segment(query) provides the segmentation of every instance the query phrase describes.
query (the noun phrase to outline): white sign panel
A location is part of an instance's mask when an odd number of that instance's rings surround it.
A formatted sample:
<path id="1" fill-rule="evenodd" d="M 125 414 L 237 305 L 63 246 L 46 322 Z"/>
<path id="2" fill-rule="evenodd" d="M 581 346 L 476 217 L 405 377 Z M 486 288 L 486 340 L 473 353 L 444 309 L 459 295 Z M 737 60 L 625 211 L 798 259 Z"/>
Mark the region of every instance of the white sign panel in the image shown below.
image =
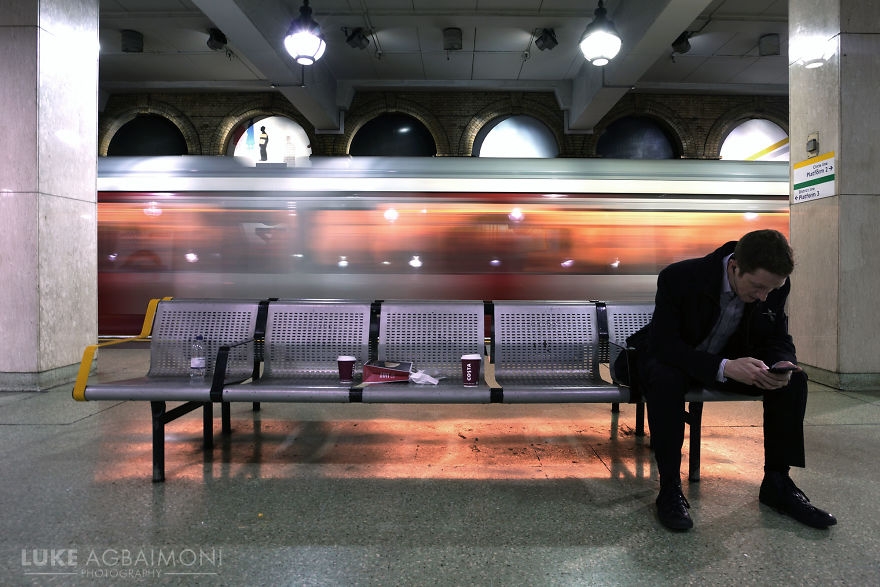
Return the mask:
<path id="1" fill-rule="evenodd" d="M 793 166 L 793 183 L 792 204 L 800 203 L 836 195 L 835 166 L 834 151 L 798 163 Z"/>

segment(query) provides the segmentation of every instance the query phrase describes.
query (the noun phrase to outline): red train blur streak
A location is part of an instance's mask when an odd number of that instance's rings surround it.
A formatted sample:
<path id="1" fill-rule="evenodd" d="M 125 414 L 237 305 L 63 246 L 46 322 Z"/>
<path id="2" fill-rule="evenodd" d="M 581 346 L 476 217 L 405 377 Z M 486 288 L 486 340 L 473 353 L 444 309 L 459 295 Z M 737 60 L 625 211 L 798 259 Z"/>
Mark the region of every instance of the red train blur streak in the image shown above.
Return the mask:
<path id="1" fill-rule="evenodd" d="M 619 179 L 640 190 L 630 193 L 613 186 L 613 194 L 576 192 L 535 193 L 481 189 L 491 184 L 492 173 L 475 188 L 458 191 L 418 191 L 424 177 L 409 177 L 392 190 L 358 191 L 364 182 L 357 177 L 348 177 L 349 191 L 282 188 L 274 191 L 199 190 L 201 185 L 225 185 L 214 177 L 188 176 L 188 188 L 161 192 L 144 188 L 152 179 L 134 172 L 138 191 L 115 188 L 98 191 L 99 333 L 128 334 L 138 330 L 147 301 L 153 297 L 274 297 L 403 299 L 652 299 L 657 271 L 672 261 L 701 254 L 754 228 L 774 228 L 788 234 L 787 166 L 774 168 L 768 195 L 730 196 L 731 186 L 753 168 L 726 165 L 727 177 L 713 169 L 719 193 L 693 194 L 693 185 L 682 183 L 682 193 L 648 193 L 651 178 Z M 508 186 L 521 170 L 500 175 Z M 761 180 L 769 168 L 758 167 Z"/>

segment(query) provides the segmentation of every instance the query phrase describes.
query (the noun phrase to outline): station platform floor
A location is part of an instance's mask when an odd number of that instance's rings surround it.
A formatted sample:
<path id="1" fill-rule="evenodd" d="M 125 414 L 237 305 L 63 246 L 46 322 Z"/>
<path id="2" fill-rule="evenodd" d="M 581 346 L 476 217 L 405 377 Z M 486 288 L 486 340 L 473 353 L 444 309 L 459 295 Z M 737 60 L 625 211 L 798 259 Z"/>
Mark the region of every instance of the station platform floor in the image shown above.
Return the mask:
<path id="1" fill-rule="evenodd" d="M 233 435 L 221 438 L 218 408 L 215 448 L 206 459 L 201 446 L 201 411 L 167 425 L 166 483 L 151 483 L 151 422 L 148 402 L 74 402 L 69 385 L 41 393 L 0 393 L 0 504 L 0 585 L 172 584 L 177 585 L 438 585 L 445 586 L 692 585 L 868 585 L 880 582 L 880 392 L 842 392 L 811 383 L 806 423 L 807 469 L 794 469 L 791 476 L 816 505 L 835 514 L 840 522 L 828 530 L 812 530 L 757 503 L 762 472 L 761 403 L 707 403 L 704 412 L 702 481 L 684 484 L 696 528 L 683 534 L 667 531 L 656 519 L 657 474 L 647 440 L 634 437 L 634 406 L 624 405 L 615 417 L 607 404 L 467 405 L 264 404 L 256 414 L 248 404 L 232 404 Z M 106 349 L 99 354 L 97 379 L 144 374 L 149 358 L 144 349 Z"/>

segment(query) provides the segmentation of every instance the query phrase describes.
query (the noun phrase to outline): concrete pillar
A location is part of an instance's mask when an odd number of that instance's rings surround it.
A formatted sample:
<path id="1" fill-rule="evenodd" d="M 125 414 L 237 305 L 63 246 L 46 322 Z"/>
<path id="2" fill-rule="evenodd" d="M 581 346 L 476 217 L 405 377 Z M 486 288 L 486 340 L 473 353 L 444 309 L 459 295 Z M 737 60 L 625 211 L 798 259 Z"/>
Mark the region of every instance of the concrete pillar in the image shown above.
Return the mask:
<path id="1" fill-rule="evenodd" d="M 0 361 L 0 391 L 40 390 L 73 379 L 84 346 L 97 340 L 97 276 L 96 189 L 98 36 L 98 0 L 0 0 L 0 99 L 4 112 L 0 124 L 3 147 L 0 162 Z"/>
<path id="2" fill-rule="evenodd" d="M 877 107 L 880 85 L 880 3 L 867 0 L 789 0 L 790 104 L 790 129 L 793 188 L 791 211 L 791 238 L 797 259 L 790 302 L 791 331 L 797 345 L 799 361 L 814 368 L 807 370 L 812 379 L 842 389 L 877 389 L 880 384 L 880 307 L 880 137 L 880 114 Z M 825 169 L 812 176 L 827 180 L 833 172 L 833 183 L 825 181 L 817 191 L 797 190 L 806 168 L 811 166 L 808 141 L 816 138 L 814 162 L 824 157 L 835 164 L 833 171 Z M 807 201 L 796 200 L 802 194 Z"/>

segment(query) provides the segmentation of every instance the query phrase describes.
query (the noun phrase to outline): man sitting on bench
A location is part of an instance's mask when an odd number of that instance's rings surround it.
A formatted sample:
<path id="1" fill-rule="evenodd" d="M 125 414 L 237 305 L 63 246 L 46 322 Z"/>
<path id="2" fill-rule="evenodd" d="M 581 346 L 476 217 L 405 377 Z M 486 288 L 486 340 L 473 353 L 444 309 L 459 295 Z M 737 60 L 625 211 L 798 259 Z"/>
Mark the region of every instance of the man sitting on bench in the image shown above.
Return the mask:
<path id="1" fill-rule="evenodd" d="M 670 529 L 687 530 L 693 526 L 688 503 L 681 490 L 680 466 L 685 424 L 684 394 L 693 384 L 755 395 L 763 395 L 765 471 L 758 501 L 815 528 L 826 528 L 836 523 L 835 517 L 811 504 L 789 477 L 789 466 L 805 467 L 803 425 L 807 394 L 807 377 L 796 364 L 795 347 L 788 332 L 785 305 L 790 288 L 789 276 L 794 267 L 792 251 L 783 234 L 772 230 L 759 230 L 746 234 L 737 242 L 729 242 L 703 258 L 685 260 L 671 265 L 660 272 L 652 321 L 631 339 L 637 340 L 639 376 L 647 403 L 650 432 L 660 477 L 660 490 L 657 502 L 659 520 Z"/>

